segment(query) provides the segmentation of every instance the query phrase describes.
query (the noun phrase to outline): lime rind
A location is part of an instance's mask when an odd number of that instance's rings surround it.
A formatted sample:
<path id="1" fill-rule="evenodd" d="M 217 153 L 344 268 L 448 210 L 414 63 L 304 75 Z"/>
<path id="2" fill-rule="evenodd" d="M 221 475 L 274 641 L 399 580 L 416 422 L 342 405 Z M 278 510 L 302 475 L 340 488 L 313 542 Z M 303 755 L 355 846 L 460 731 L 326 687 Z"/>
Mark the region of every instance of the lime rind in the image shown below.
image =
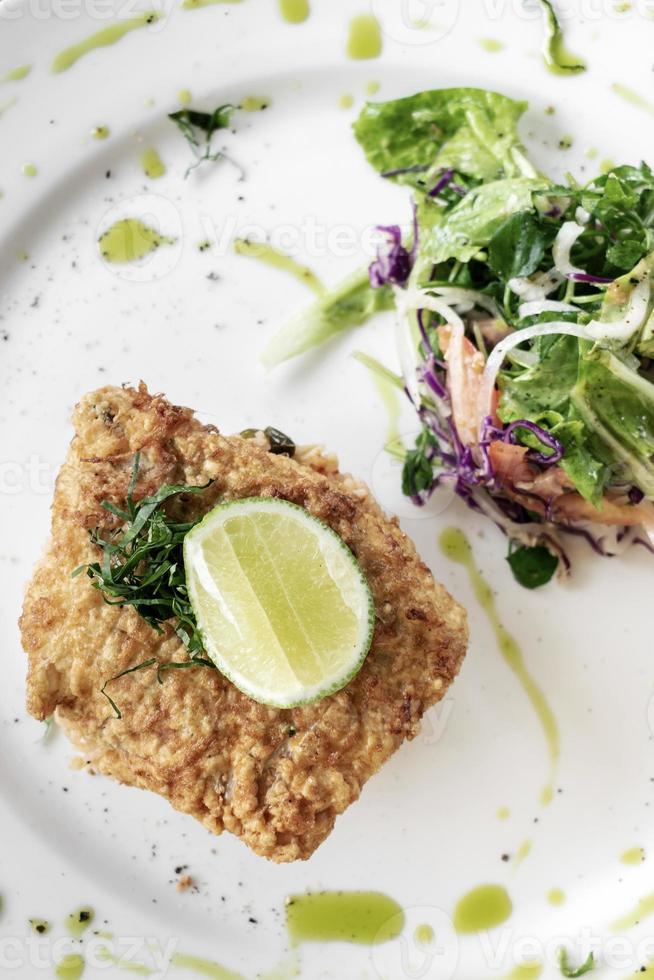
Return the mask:
<path id="1" fill-rule="evenodd" d="M 226 502 L 212 509 L 184 540 L 184 559 L 189 596 L 203 641 L 205 651 L 218 668 L 237 688 L 257 702 L 279 708 L 290 708 L 312 703 L 342 690 L 359 672 L 371 647 L 375 622 L 374 600 L 369 585 L 361 567 L 351 550 L 338 534 L 324 522 L 296 504 L 276 498 L 254 497 Z M 233 664 L 206 627 L 204 619 L 201 593 L 205 589 L 207 569 L 201 543 L 210 536 L 212 529 L 222 527 L 228 518 L 239 513 L 246 515 L 259 508 L 271 513 L 278 513 L 288 517 L 291 512 L 306 527 L 310 527 L 320 545 L 320 551 L 330 576 L 337 586 L 344 602 L 358 617 L 358 633 L 355 653 L 347 663 L 347 667 L 312 686 L 288 683 L 288 690 L 271 692 L 266 686 L 266 677 L 254 682 Z M 358 609 L 350 603 L 351 591 L 343 587 L 348 576 L 350 587 L 354 581 L 360 590 Z M 336 560 L 336 545 L 347 558 L 347 573 L 344 565 Z"/>

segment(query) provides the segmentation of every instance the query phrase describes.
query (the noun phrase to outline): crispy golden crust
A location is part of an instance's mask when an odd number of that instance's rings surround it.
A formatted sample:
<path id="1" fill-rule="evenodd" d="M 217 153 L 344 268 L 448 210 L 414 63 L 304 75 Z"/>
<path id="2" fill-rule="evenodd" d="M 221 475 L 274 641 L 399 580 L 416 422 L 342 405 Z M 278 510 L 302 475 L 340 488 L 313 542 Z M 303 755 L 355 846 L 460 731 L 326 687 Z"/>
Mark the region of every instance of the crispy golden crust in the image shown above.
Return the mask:
<path id="1" fill-rule="evenodd" d="M 406 739 L 415 737 L 423 711 L 440 699 L 458 671 L 467 645 L 466 613 L 435 580 L 395 521 L 387 519 L 361 486 L 333 471 L 333 464 L 314 453 L 303 463 L 268 453 L 253 440 L 221 436 L 215 428 L 201 425 L 190 410 L 175 406 L 141 388 L 104 388 L 85 397 L 74 412 L 76 435 L 58 478 L 53 506 L 51 542 L 27 590 L 21 624 L 23 643 L 29 657 L 27 705 L 33 715 L 42 720 L 53 712 L 92 767 L 123 782 L 155 791 L 217 833 L 226 829 L 242 838 L 255 852 L 279 862 L 307 858 L 332 830 L 336 816 L 358 797 L 364 784 Z M 155 655 L 163 662 L 188 657 L 172 630 L 159 637 L 132 609 L 106 605 L 85 576 L 70 578 L 74 567 L 97 558 L 87 531 L 110 520 L 102 500 L 123 504 L 136 451 L 143 453 L 137 496 L 153 492 L 163 483 L 203 484 L 214 481 L 204 494 L 176 504 L 186 516 L 211 507 L 219 500 L 268 495 L 290 500 L 328 523 L 348 544 L 366 572 L 375 600 L 377 619 L 372 649 L 360 673 L 344 690 L 313 705 L 282 711 L 249 700 L 217 671 L 198 669 L 168 672 L 161 686 L 152 670 L 131 674 L 112 685 L 111 693 L 122 709 L 122 720 L 115 719 L 99 691 L 106 679 Z"/>

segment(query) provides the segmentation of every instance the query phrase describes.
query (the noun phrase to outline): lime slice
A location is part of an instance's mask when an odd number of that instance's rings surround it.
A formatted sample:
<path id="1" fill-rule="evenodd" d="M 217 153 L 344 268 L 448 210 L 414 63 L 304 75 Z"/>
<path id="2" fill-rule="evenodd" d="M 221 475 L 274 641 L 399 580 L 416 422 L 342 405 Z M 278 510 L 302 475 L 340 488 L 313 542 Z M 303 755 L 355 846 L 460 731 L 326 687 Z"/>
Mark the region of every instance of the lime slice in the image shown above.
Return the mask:
<path id="1" fill-rule="evenodd" d="M 184 539 L 184 560 L 190 599 L 208 656 L 239 689 L 258 702 L 284 708 L 315 701 L 342 688 L 359 670 L 370 647 L 374 625 L 374 606 L 371 593 L 358 562 L 343 541 L 326 525 L 292 503 L 276 499 L 250 498 L 217 506 Z"/>

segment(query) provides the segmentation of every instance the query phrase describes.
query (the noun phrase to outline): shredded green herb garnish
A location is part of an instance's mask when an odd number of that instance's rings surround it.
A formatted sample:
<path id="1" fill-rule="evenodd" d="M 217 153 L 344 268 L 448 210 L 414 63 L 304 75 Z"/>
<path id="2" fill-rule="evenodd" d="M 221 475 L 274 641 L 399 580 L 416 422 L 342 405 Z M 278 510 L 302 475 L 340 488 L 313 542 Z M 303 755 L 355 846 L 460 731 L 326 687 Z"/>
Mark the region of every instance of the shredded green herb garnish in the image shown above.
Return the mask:
<path id="1" fill-rule="evenodd" d="M 206 161 L 214 162 L 223 159 L 230 159 L 221 151 L 212 152 L 212 137 L 217 130 L 229 128 L 232 115 L 237 108 L 230 104 L 225 104 L 216 108 L 212 113 L 208 113 L 187 108 L 171 113 L 168 117 L 177 127 L 182 135 L 189 145 L 195 157 L 195 162 L 186 169 L 185 178 L 193 170 Z M 199 133 L 204 133 L 204 142 L 200 138 Z"/>
<path id="2" fill-rule="evenodd" d="M 203 644 L 188 596 L 182 550 L 184 537 L 201 518 L 188 522 L 177 522 L 168 516 L 162 508 L 165 502 L 176 496 L 201 493 L 207 486 L 164 485 L 153 495 L 134 501 L 134 493 L 138 476 L 140 456 L 136 453 L 125 508 L 121 509 L 108 501 L 102 503 L 103 508 L 123 521 L 121 528 L 104 536 L 98 527 L 91 534 L 91 541 L 103 552 L 101 561 L 81 566 L 73 572 L 73 577 L 85 571 L 108 604 L 123 607 L 129 605 L 158 633 L 163 633 L 162 624 L 172 621 L 175 632 L 192 656 L 190 660 L 161 664 L 154 658 L 123 671 L 105 682 L 101 692 L 107 699 L 119 719 L 121 715 L 119 708 L 106 691 L 107 685 L 125 675 L 157 665 L 157 676 L 161 683 L 163 671 L 198 666 L 214 667 L 213 663 L 199 656 L 203 651 Z"/>
<path id="3" fill-rule="evenodd" d="M 574 969 L 569 963 L 568 951 L 565 947 L 561 947 L 558 954 L 559 966 L 562 975 L 567 978 L 579 978 L 595 969 L 596 966 L 594 953 L 591 951 L 583 964 Z"/>

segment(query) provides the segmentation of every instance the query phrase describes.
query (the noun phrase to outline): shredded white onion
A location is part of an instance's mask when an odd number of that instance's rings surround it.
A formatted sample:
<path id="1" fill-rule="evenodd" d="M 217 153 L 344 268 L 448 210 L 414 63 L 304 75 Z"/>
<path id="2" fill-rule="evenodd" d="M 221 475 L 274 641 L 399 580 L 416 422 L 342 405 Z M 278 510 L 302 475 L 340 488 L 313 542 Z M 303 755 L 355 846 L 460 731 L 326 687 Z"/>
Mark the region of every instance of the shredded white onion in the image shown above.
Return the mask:
<path id="1" fill-rule="evenodd" d="M 486 310 L 495 317 L 500 317 L 500 311 L 494 299 L 476 290 L 467 289 L 456 287 L 437 286 L 430 290 L 447 301 L 456 305 L 466 304 L 470 304 L 469 309 L 476 306 Z"/>
<path id="2" fill-rule="evenodd" d="M 555 268 L 547 272 L 539 272 L 527 277 L 520 277 L 512 278 L 508 283 L 509 289 L 520 298 L 526 301 L 533 301 L 542 300 L 560 285 L 564 278 Z"/>
<path id="3" fill-rule="evenodd" d="M 512 348 L 522 343 L 542 336 L 561 335 L 570 335 L 586 340 L 593 341 L 586 328 L 578 325 L 561 321 L 548 322 L 550 323 L 539 324 L 516 331 L 497 344 L 491 353 L 486 363 L 479 392 L 478 409 L 478 425 L 481 434 L 485 418 L 492 414 L 493 393 L 497 376 L 508 353 Z"/>
<path id="4" fill-rule="evenodd" d="M 419 366 L 416 347 L 411 329 L 408 328 L 407 319 L 408 314 L 423 309 L 439 314 L 452 329 L 451 344 L 462 345 L 465 334 L 465 328 L 461 317 L 444 301 L 421 289 L 401 289 L 396 287 L 394 291 L 398 313 L 396 336 L 396 344 L 401 366 L 410 396 L 417 406 L 420 402 L 420 395 L 417 378 L 417 370 Z M 451 373 L 454 365 L 450 365 Z"/>
<path id="5" fill-rule="evenodd" d="M 599 320 L 591 320 L 586 327 L 593 340 L 625 342 L 629 340 L 632 335 L 641 328 L 648 313 L 651 292 L 649 275 L 647 273 L 633 290 L 629 299 L 629 303 L 624 315 L 620 320 L 609 322 L 603 322 Z"/>
<path id="6" fill-rule="evenodd" d="M 565 559 L 565 552 L 559 535 L 553 526 L 536 523 L 518 523 L 510 519 L 497 505 L 487 491 L 481 488 L 473 488 L 472 496 L 479 510 L 505 532 L 509 538 L 527 546 L 532 546 L 543 544 L 560 558 L 559 575 L 563 577 L 567 576 L 567 565 Z"/>
<path id="7" fill-rule="evenodd" d="M 396 290 L 396 297 L 401 294 L 402 300 L 402 309 L 406 312 L 424 309 L 437 313 L 444 318 L 446 322 L 456 329 L 464 331 L 464 324 L 459 315 L 443 300 L 434 295 L 429 291 L 420 289 Z"/>
<path id="8" fill-rule="evenodd" d="M 581 206 L 577 206 L 575 214 L 575 218 L 578 223 L 584 225 L 588 223 L 591 217 L 591 213 Z"/>
<path id="9" fill-rule="evenodd" d="M 517 349 L 513 349 L 507 353 L 507 359 L 513 363 L 521 367 L 530 368 L 536 365 L 539 359 L 535 351 L 525 351 Z"/>
<path id="10" fill-rule="evenodd" d="M 556 270 L 566 278 L 572 278 L 577 275 L 585 275 L 584 271 L 571 263 L 571 249 L 577 240 L 585 230 L 583 226 L 574 221 L 568 221 L 563 224 L 557 235 L 552 248 L 552 253 Z"/>
<path id="11" fill-rule="evenodd" d="M 520 318 L 523 318 L 534 315 L 538 315 L 545 312 L 580 312 L 579 307 L 569 303 L 550 300 L 538 300 L 522 303 L 519 307 L 518 313 Z"/>

